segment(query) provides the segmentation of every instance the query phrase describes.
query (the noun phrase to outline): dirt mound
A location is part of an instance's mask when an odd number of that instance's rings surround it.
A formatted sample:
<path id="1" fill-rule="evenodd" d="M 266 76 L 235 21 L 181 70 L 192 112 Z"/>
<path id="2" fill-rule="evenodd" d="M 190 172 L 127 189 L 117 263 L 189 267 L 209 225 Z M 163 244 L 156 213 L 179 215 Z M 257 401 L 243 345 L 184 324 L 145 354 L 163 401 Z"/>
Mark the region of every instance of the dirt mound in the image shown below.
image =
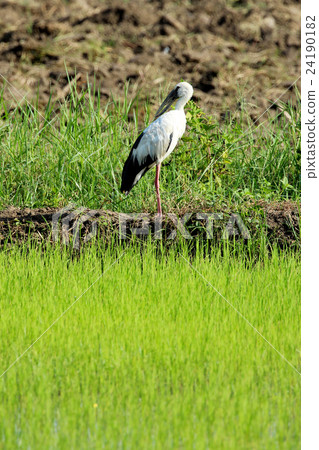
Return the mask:
<path id="1" fill-rule="evenodd" d="M 125 81 L 131 81 L 129 95 L 134 96 L 140 89 L 142 95 L 157 94 L 159 85 L 167 88 L 183 78 L 194 85 L 195 97 L 206 110 L 221 116 L 229 109 L 233 111 L 243 108 L 244 102 L 253 120 L 257 119 L 260 113 L 288 89 L 281 99 L 295 99 L 290 86 L 300 75 L 300 1 L 286 0 L 275 0 L 251 2 L 247 0 L 210 0 L 173 2 L 169 0 L 148 1 L 136 0 L 125 2 L 114 0 L 108 1 L 106 6 L 98 0 L 65 2 L 60 0 L 22 2 L 12 0 L 0 1 L 0 51 L 1 73 L 12 85 L 6 85 L 5 98 L 13 108 L 26 95 L 30 100 L 38 94 L 40 106 L 45 106 L 52 91 L 54 99 L 62 100 L 68 93 L 66 67 L 70 78 L 77 77 L 78 89 L 85 88 L 88 82 L 101 88 L 102 104 L 113 94 L 122 97 Z"/>
<path id="2" fill-rule="evenodd" d="M 298 249 L 300 244 L 299 211 L 298 205 L 293 202 L 273 202 L 267 203 L 262 201 L 249 205 L 245 213 L 241 215 L 222 210 L 199 213 L 184 212 L 183 216 L 172 214 L 166 214 L 160 221 L 158 217 L 149 214 L 139 215 L 133 215 L 101 210 L 92 210 L 70 206 L 62 209 L 55 208 L 23 209 L 12 207 L 0 212 L 0 246 L 14 244 L 23 244 L 29 240 L 37 242 L 61 242 L 68 245 L 72 242 L 73 247 L 78 248 L 96 236 L 105 241 L 114 236 L 119 239 L 126 239 L 135 234 L 141 237 L 151 234 L 154 239 L 163 239 L 167 242 L 172 242 L 179 234 L 186 239 L 198 238 L 209 239 L 212 243 L 227 238 L 245 239 L 260 239 L 261 229 L 265 229 L 269 242 Z M 214 213 L 214 223 L 207 220 L 212 218 Z"/>

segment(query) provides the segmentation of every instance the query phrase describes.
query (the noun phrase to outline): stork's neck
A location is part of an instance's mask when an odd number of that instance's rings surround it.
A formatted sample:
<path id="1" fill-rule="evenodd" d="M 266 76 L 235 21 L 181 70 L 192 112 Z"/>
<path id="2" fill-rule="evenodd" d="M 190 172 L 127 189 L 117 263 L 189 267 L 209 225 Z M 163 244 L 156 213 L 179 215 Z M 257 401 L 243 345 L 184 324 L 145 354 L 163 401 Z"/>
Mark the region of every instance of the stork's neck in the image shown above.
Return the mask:
<path id="1" fill-rule="evenodd" d="M 184 107 L 187 102 L 187 99 L 183 97 L 181 97 L 181 99 L 180 97 L 176 103 L 175 110 L 179 110 L 183 111 Z"/>

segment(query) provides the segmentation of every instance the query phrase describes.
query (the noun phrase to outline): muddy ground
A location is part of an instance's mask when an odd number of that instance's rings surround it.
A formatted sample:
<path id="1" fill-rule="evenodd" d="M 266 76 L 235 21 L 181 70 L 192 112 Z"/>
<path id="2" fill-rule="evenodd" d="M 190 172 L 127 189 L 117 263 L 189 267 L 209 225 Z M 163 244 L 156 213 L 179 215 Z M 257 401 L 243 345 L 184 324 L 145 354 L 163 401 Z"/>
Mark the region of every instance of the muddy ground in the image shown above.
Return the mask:
<path id="1" fill-rule="evenodd" d="M 8 81 L 4 95 L 10 108 L 26 99 L 33 100 L 38 94 L 40 107 L 46 104 L 51 92 L 54 99 L 62 101 L 69 93 L 67 70 L 70 78 L 76 77 L 78 89 L 84 88 L 95 79 L 101 91 L 102 104 L 109 100 L 112 93 L 117 97 L 122 97 L 126 81 L 130 81 L 129 96 L 133 96 L 140 91 L 141 98 L 151 96 L 156 110 L 159 87 L 168 89 L 182 78 L 192 83 L 195 89 L 195 100 L 208 112 L 215 113 L 220 120 L 229 110 L 234 113 L 243 107 L 244 102 L 251 117 L 256 120 L 272 100 L 276 102 L 272 109 L 280 109 L 280 102 L 275 99 L 295 101 L 295 95 L 291 86 L 300 75 L 300 2 L 293 0 L 203 0 L 199 1 L 143 0 L 120 1 L 80 0 L 69 1 L 55 0 L 0 0 L 0 56 L 1 74 Z"/>
<path id="2" fill-rule="evenodd" d="M 61 210 L 57 208 L 23 209 L 12 207 L 0 212 L 0 247 L 15 244 L 21 244 L 31 241 L 38 243 L 57 242 L 79 249 L 97 235 L 102 243 L 114 239 L 130 239 L 135 229 L 139 229 L 137 233 L 141 239 L 145 238 L 141 228 L 148 229 L 154 239 L 165 238 L 166 243 L 174 241 L 178 236 L 182 236 L 186 239 L 194 238 L 209 239 L 212 244 L 223 239 L 241 239 L 245 241 L 251 239 L 257 241 L 257 248 L 260 243 L 260 237 L 264 235 L 270 245 L 276 243 L 280 246 L 298 250 L 300 246 L 300 213 L 298 204 L 290 201 L 280 202 L 269 202 L 259 201 L 248 205 L 240 212 L 239 216 L 229 211 L 206 211 L 206 215 L 212 212 L 220 214 L 220 219 L 210 223 L 208 228 L 206 220 L 198 219 L 196 213 L 180 216 L 175 216 L 164 215 L 161 223 L 157 222 L 156 215 L 146 215 L 144 219 L 149 219 L 148 225 L 140 220 L 135 220 L 131 215 L 121 214 L 112 211 L 80 209 L 73 208 Z"/>

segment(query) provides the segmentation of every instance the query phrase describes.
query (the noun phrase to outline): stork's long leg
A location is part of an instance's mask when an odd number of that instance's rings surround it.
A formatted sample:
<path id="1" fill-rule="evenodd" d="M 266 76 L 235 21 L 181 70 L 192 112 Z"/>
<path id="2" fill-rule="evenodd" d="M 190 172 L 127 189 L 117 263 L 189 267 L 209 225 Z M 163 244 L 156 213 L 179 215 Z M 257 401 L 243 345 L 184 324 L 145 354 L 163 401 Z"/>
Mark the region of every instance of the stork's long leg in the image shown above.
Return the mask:
<path id="1" fill-rule="evenodd" d="M 160 162 L 157 166 L 156 164 L 156 170 L 155 185 L 157 201 L 158 210 L 157 211 L 160 216 L 162 213 L 161 207 L 161 203 L 159 187 L 159 179 L 161 164 Z"/>

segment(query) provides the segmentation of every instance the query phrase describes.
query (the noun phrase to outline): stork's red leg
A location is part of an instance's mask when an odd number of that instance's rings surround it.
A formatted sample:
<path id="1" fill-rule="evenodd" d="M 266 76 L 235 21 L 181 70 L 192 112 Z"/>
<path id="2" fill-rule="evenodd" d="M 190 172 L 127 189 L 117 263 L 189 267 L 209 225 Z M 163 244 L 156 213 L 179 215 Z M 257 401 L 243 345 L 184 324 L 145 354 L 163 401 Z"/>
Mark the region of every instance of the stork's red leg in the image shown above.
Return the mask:
<path id="1" fill-rule="evenodd" d="M 161 164 L 160 162 L 157 166 L 156 164 L 156 170 L 155 185 L 157 201 L 158 210 L 157 211 L 160 216 L 162 213 L 161 207 L 161 203 L 159 187 L 159 179 Z"/>

